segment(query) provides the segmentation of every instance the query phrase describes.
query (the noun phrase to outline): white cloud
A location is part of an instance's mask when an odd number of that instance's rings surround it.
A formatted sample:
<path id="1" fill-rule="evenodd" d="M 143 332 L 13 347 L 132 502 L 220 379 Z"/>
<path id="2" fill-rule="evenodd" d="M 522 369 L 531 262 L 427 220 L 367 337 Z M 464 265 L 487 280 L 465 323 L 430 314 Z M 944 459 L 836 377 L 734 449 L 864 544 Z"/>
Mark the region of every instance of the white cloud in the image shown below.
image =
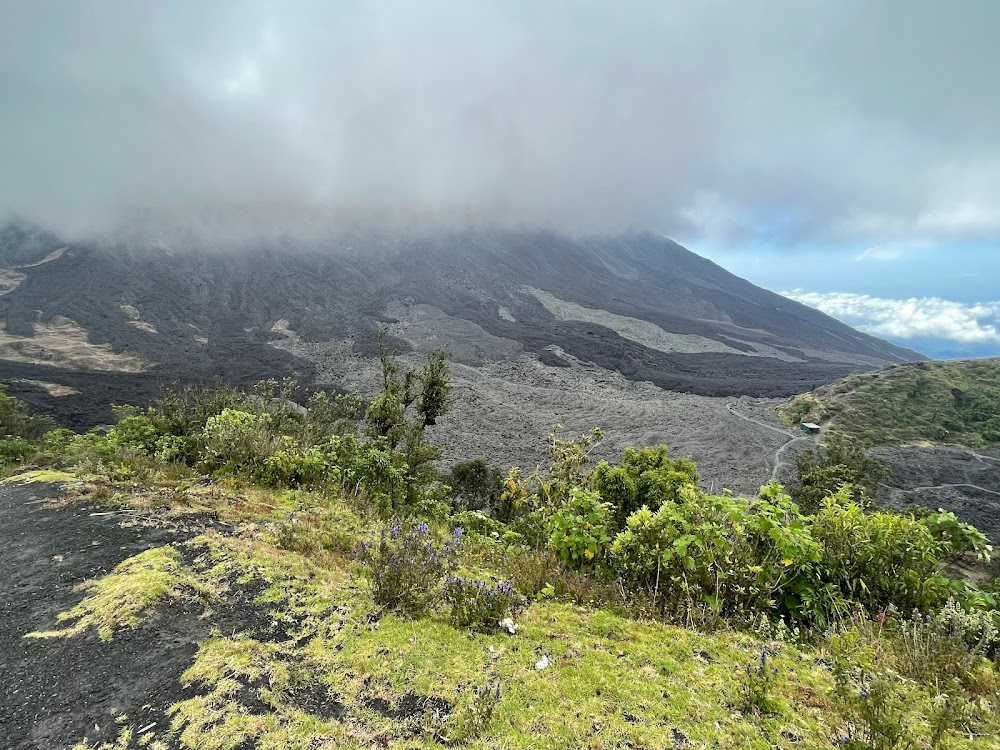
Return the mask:
<path id="1" fill-rule="evenodd" d="M 818 293 L 796 289 L 783 295 L 819 310 L 871 334 L 896 339 L 937 338 L 968 344 L 1000 344 L 1000 301 L 971 303 L 965 303 L 930 297 L 903 299 L 889 299 L 844 292 Z"/>
<path id="2" fill-rule="evenodd" d="M 877 245 L 865 250 L 856 256 L 856 260 L 863 261 L 894 261 L 902 258 L 903 254 L 902 250 L 896 247 L 892 247 Z"/>

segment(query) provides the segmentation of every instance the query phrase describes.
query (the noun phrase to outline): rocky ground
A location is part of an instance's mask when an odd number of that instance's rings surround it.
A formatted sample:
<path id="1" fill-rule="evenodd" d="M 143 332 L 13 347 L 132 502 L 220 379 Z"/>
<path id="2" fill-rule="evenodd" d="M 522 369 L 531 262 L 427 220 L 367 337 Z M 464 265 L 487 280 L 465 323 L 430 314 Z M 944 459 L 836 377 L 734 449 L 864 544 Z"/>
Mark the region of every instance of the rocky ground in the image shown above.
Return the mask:
<path id="1" fill-rule="evenodd" d="M 594 455 L 595 459 L 619 457 L 624 446 L 667 444 L 674 456 L 689 455 L 697 461 L 705 488 L 728 487 L 740 493 L 754 492 L 771 477 L 771 456 L 788 438 L 775 431 L 736 416 L 727 407 L 734 403 L 781 426 L 773 412 L 778 399 L 718 398 L 666 391 L 648 383 L 636 383 L 601 367 L 574 361 L 567 367 L 546 366 L 533 354 L 508 350 L 513 342 L 494 344 L 509 356 L 489 360 L 489 336 L 483 335 L 474 337 L 480 348 L 477 364 L 452 363 L 451 370 L 456 399 L 452 410 L 430 430 L 431 439 L 444 449 L 443 466 L 480 456 L 505 471 L 513 464 L 529 470 L 545 459 L 546 438 L 555 424 L 561 425 L 564 437 L 576 437 L 599 426 L 607 435 Z M 377 358 L 356 356 L 350 340 L 307 344 L 291 334 L 279 346 L 316 364 L 317 380 L 359 392 L 369 399 L 380 388 L 380 370 Z M 436 339 L 424 329 L 411 334 L 412 325 L 392 325 L 393 336 L 405 336 L 420 349 L 431 349 Z M 402 360 L 409 365 L 419 360 L 409 355 Z M 466 347 L 459 341 L 459 357 Z"/>

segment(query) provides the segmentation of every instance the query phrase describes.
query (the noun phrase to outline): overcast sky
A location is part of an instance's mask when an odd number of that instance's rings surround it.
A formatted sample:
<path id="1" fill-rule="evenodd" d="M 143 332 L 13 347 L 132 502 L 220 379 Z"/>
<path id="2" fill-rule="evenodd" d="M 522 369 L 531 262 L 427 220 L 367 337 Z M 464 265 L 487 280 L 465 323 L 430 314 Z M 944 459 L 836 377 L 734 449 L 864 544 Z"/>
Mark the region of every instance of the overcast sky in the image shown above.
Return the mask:
<path id="1" fill-rule="evenodd" d="M 761 283 L 899 340 L 928 336 L 961 343 L 961 327 L 975 326 L 966 343 L 1000 349 L 1000 269 L 994 256 L 1000 234 L 1000 49 L 1000 4 L 993 0 L 755 0 L 614 2 L 507 0 L 192 2 L 0 0 L 0 213 L 14 213 L 70 234 L 107 229 L 140 216 L 166 222 L 233 216 L 265 226 L 306 227 L 345 220 L 536 225 L 582 232 L 657 230 Z M 962 305 L 962 315 L 915 331 L 878 322 L 886 303 L 911 298 L 919 315 L 941 316 L 941 302 Z"/>

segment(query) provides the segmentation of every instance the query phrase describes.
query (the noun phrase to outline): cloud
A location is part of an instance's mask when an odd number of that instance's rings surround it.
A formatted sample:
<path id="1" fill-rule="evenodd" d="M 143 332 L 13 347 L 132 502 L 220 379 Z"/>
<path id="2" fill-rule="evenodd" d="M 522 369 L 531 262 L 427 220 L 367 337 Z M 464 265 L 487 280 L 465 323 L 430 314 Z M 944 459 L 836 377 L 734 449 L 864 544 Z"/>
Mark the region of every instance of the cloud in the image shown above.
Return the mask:
<path id="1" fill-rule="evenodd" d="M 1000 55 L 993 33 L 1000 23 L 1000 5 L 991 0 L 943 3 L 932 0 L 804 0 L 779 5 L 763 0 L 579 2 L 384 0 L 271 2 L 264 0 L 111 0 L 95 3 L 6 2 L 0 33 L 0 209 L 64 229 L 106 227 L 131 216 L 147 221 L 309 226 L 367 216 L 371 221 L 531 224 L 588 232 L 640 228 L 735 246 L 747 241 L 880 243 L 1000 237 L 1000 97 L 992 96 Z"/>
<path id="2" fill-rule="evenodd" d="M 781 293 L 785 296 L 817 309 L 871 334 L 898 340 L 931 338 L 947 340 L 967 345 L 1000 344 L 1000 302 L 963 303 L 931 297 L 903 299 L 888 299 L 843 292 L 821 293 L 798 290 Z"/>
<path id="3" fill-rule="evenodd" d="M 901 249 L 897 247 L 891 247 L 876 245 L 865 250 L 856 256 L 856 260 L 863 261 L 894 261 L 903 258 L 903 253 Z"/>

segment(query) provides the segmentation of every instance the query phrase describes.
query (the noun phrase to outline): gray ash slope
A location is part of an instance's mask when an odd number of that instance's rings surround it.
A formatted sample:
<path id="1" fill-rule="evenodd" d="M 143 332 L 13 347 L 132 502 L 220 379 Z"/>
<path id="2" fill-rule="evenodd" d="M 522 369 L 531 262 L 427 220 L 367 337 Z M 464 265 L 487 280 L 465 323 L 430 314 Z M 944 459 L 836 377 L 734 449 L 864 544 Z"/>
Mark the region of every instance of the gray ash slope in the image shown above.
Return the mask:
<path id="1" fill-rule="evenodd" d="M 923 357 L 852 329 L 819 312 L 750 284 L 665 238 L 650 234 L 580 240 L 549 232 L 466 232 L 404 238 L 354 236 L 319 247 L 284 243 L 225 251 L 174 247 L 142 248 L 73 244 L 38 229 L 12 224 L 0 231 L 0 267 L 10 282 L 0 298 L 0 381 L 13 382 L 12 392 L 76 428 L 108 421 L 110 403 L 148 401 L 164 382 L 224 377 L 238 383 L 295 373 L 306 384 L 316 379 L 315 363 L 276 345 L 288 327 L 305 343 L 351 339 L 355 355 L 372 355 L 377 328 L 398 320 L 389 313 L 400 306 L 428 305 L 452 319 L 466 321 L 555 367 L 585 362 L 668 390 L 706 395 L 778 397 L 798 393 L 854 371 Z M 80 393 L 55 397 L 42 383 L 69 386 Z M 458 353 L 458 360 L 479 365 L 482 355 Z M 395 342 L 403 353 L 413 345 L 400 338 Z M 445 335 L 433 343 L 451 344 Z"/>

